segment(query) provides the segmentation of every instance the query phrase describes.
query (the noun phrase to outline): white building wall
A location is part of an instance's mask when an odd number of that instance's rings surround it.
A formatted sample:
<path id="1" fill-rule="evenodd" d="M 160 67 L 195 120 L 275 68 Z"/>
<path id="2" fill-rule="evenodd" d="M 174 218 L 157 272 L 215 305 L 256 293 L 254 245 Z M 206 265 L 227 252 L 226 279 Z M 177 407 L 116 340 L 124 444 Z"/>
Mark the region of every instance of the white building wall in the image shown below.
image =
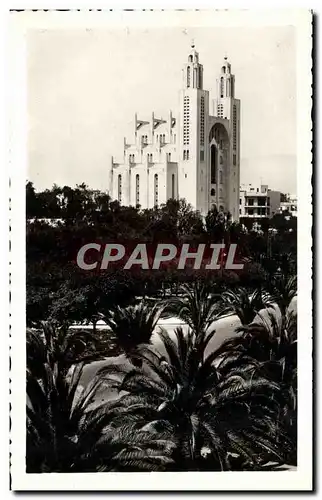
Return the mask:
<path id="1" fill-rule="evenodd" d="M 235 78 L 230 72 L 230 64 L 226 61 L 223 65 L 217 83 L 217 95 L 213 102 L 214 116 L 210 116 L 209 107 L 209 92 L 203 89 L 203 68 L 199 61 L 199 55 L 193 48 L 184 67 L 184 85 L 179 98 L 179 111 L 175 117 L 170 110 L 166 118 L 158 117 L 153 112 L 148 119 L 142 120 L 136 115 L 134 122 L 134 141 L 131 145 L 124 141 L 123 157 L 118 161 L 112 160 L 108 174 L 109 190 L 113 199 L 118 199 L 118 175 L 122 175 L 122 204 L 136 205 L 136 175 L 140 176 L 139 203 L 142 208 L 152 208 L 155 204 L 155 175 L 158 174 L 158 204 L 164 203 L 175 194 L 175 198 L 185 198 L 193 207 L 205 215 L 213 205 L 231 212 L 234 221 L 239 219 L 240 153 L 240 101 L 235 98 Z M 224 124 L 230 142 L 226 150 L 221 150 L 218 159 L 223 156 L 223 164 L 218 163 L 217 179 L 216 186 L 211 184 L 210 168 L 211 164 L 209 133 L 212 126 L 216 122 Z M 184 97 L 189 97 L 189 144 L 184 144 L 183 136 L 184 128 Z M 204 143 L 201 142 L 201 98 L 204 102 L 204 124 L 203 129 Z M 236 140 L 234 145 L 233 136 L 234 106 L 236 106 Z M 225 84 L 222 98 L 220 79 L 225 65 Z M 190 86 L 187 86 L 187 75 L 188 67 L 191 75 Z M 184 151 L 189 151 L 189 158 L 184 158 Z M 215 187 L 216 195 L 212 197 L 211 190 Z M 173 191 L 173 175 L 175 183 Z M 221 175 L 223 180 L 220 184 Z"/>

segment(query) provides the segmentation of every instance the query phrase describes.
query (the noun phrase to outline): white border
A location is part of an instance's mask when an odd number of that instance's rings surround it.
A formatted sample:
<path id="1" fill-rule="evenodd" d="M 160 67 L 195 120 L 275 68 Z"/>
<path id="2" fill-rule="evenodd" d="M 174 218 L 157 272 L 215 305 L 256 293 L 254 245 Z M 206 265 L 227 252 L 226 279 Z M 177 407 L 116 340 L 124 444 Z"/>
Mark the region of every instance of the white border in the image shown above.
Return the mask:
<path id="1" fill-rule="evenodd" d="M 311 102 L 311 13 L 307 10 L 260 10 L 248 11 L 206 11 L 124 12 L 120 11 L 106 12 L 28 12 L 10 15 L 9 59 L 9 84 L 7 88 L 7 99 L 9 104 L 10 164 L 12 183 L 11 195 L 12 201 L 12 250 L 11 254 L 12 268 L 12 301 L 11 306 L 12 344 L 12 436 L 12 489 L 17 490 L 71 490 L 86 491 L 90 490 L 127 491 L 181 491 L 302 490 L 307 491 L 312 488 L 312 357 L 311 244 Z M 176 26 L 272 26 L 295 25 L 297 35 L 297 104 L 298 224 L 298 263 L 299 377 L 299 461 L 297 471 L 288 472 L 223 472 L 143 473 L 34 474 L 25 474 L 25 367 L 25 223 L 24 204 L 27 155 L 26 139 L 27 121 L 26 105 L 25 36 L 27 29 L 40 28 L 131 26 L 144 26 L 148 23 L 149 27 Z"/>

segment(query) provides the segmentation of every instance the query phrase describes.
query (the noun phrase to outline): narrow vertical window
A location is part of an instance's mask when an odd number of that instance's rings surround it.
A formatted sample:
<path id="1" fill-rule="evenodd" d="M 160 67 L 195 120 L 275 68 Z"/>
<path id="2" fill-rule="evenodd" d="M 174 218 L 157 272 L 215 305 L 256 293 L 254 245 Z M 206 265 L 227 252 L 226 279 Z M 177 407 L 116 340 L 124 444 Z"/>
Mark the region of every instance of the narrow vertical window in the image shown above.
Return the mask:
<path id="1" fill-rule="evenodd" d="M 230 79 L 228 78 L 226 82 L 226 94 L 229 98 L 230 96 Z"/>
<path id="2" fill-rule="evenodd" d="M 199 89 L 202 89 L 203 87 L 203 76 L 202 71 L 199 67 L 199 74 L 198 72 L 199 78 Z"/>
<path id="3" fill-rule="evenodd" d="M 190 77 L 191 79 L 190 70 L 190 66 L 188 66 L 187 69 L 187 87 L 190 87 Z"/>
<path id="4" fill-rule="evenodd" d="M 120 173 L 118 176 L 118 200 L 121 205 L 122 199 L 122 177 Z"/>
<path id="5" fill-rule="evenodd" d="M 155 174 L 154 177 L 154 204 L 155 206 L 158 205 L 158 174 Z"/>
<path id="6" fill-rule="evenodd" d="M 204 138 L 205 114 L 205 103 L 203 95 L 201 98 L 200 107 L 200 143 L 202 147 L 204 144 Z"/>
<path id="7" fill-rule="evenodd" d="M 225 78 L 221 77 L 220 82 L 220 97 L 223 98 L 224 96 L 224 79 Z"/>
<path id="8" fill-rule="evenodd" d="M 211 148 L 211 182 L 212 184 L 216 184 L 217 182 L 217 167 L 218 157 L 218 153 L 217 149 L 215 145 L 212 145 Z"/>
<path id="9" fill-rule="evenodd" d="M 175 197 L 175 174 L 172 174 L 172 199 L 176 198 Z"/>
<path id="10" fill-rule="evenodd" d="M 233 107 L 233 149 L 236 150 L 237 146 L 237 108 L 235 104 Z"/>
<path id="11" fill-rule="evenodd" d="M 136 205 L 139 205 L 140 197 L 140 183 L 139 174 L 137 174 L 136 177 Z"/>
<path id="12" fill-rule="evenodd" d="M 219 173 L 219 183 L 222 184 L 223 182 L 223 174 L 221 170 Z"/>
<path id="13" fill-rule="evenodd" d="M 190 100 L 188 96 L 185 96 L 184 99 L 183 121 L 183 144 L 185 145 L 189 145 L 190 133 Z"/>

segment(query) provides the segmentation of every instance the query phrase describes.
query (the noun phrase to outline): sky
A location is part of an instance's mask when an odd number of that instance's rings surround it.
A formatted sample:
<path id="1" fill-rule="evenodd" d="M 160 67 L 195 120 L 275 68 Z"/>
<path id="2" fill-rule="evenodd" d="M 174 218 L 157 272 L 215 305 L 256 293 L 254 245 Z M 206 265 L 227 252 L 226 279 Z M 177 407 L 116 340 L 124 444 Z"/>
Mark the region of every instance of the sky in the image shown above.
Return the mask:
<path id="1" fill-rule="evenodd" d="M 165 28 L 110 28 L 50 30 L 30 30 L 27 37 L 28 105 L 28 176 L 38 190 L 49 188 L 54 184 L 74 186 L 83 182 L 92 188 L 106 190 L 111 154 L 116 160 L 122 157 L 124 135 L 129 142 L 133 141 L 135 111 L 140 119 L 149 119 L 153 110 L 157 117 L 167 117 L 169 109 L 177 113 L 179 91 L 182 85 L 182 68 L 187 59 L 192 38 L 199 53 L 199 61 L 204 65 L 204 88 L 210 91 L 210 99 L 215 98 L 216 80 L 225 54 L 231 64 L 235 80 L 235 96 L 241 100 L 241 183 L 268 184 L 269 188 L 296 194 L 296 55 L 295 30 L 292 26 L 247 28 L 243 27 L 188 28 L 183 27 Z"/>

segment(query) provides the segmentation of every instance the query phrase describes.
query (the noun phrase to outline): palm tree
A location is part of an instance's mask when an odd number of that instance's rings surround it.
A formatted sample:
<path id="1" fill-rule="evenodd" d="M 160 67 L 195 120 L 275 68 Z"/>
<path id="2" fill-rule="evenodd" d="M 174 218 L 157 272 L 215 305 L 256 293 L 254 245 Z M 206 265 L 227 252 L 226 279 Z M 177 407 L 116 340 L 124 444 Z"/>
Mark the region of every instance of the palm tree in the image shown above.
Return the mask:
<path id="1" fill-rule="evenodd" d="M 274 422 L 278 407 L 275 397 L 279 390 L 277 384 L 262 377 L 249 376 L 246 370 L 223 377 L 214 365 L 217 355 L 213 353 L 205 357 L 205 350 L 214 333 L 197 339 L 196 333 L 190 329 L 187 335 L 178 327 L 173 340 L 165 331 L 159 332 L 166 355 L 151 346 L 142 346 L 135 355 L 142 360 L 142 368 L 115 367 L 111 366 L 102 368 L 100 374 L 106 378 L 117 370 L 118 374 L 123 371 L 123 378 L 113 383 L 123 395 L 114 403 L 115 423 L 126 422 L 129 418 L 137 429 L 150 431 L 153 435 L 160 433 L 168 437 L 169 442 L 175 445 L 173 470 L 227 470 L 233 468 L 229 452 L 243 457 L 247 463 L 259 464 L 264 458 L 281 460 L 278 448 L 275 444 L 278 429 Z"/>
<path id="2" fill-rule="evenodd" d="M 29 402 L 27 408 L 27 472 L 76 472 L 154 470 L 162 470 L 173 462 L 171 457 L 173 444 L 167 440 L 144 431 L 138 432 L 129 422 L 125 425 L 121 423 L 116 427 L 113 423 L 114 412 L 110 411 L 109 403 L 92 409 L 96 392 L 105 381 L 100 377 L 95 377 L 86 389 L 81 389 L 79 385 L 84 363 L 74 366 L 68 377 L 62 378 L 59 373 L 51 370 L 48 366 L 44 367 L 44 377 L 40 380 L 36 380 L 28 372 L 27 391 Z"/>
<path id="3" fill-rule="evenodd" d="M 168 311 L 182 320 L 188 325 L 196 337 L 196 341 L 201 340 L 212 324 L 218 317 L 224 314 L 222 303 L 220 299 L 220 295 L 212 291 L 209 285 L 200 280 L 200 281 L 197 280 L 189 284 L 182 285 L 180 292 L 183 296 L 174 298 L 169 301 Z"/>
<path id="4" fill-rule="evenodd" d="M 282 315 L 285 315 L 290 304 L 292 300 L 297 294 L 297 275 L 290 276 L 286 274 L 280 273 L 275 273 L 268 286 L 271 293 L 275 301 L 278 305 L 281 311 Z"/>
<path id="5" fill-rule="evenodd" d="M 27 372 L 27 472 L 68 471 L 72 464 L 75 456 L 78 456 L 76 452 L 78 435 L 84 426 L 88 427 L 88 422 L 90 418 L 90 413 L 86 416 L 86 409 L 93 399 L 95 391 L 102 382 L 102 379 L 94 379 L 85 390 L 78 385 L 83 372 L 84 363 L 76 364 L 66 375 L 65 370 L 60 370 L 57 361 L 52 366 L 47 361 L 43 366 L 41 377 L 36 378 L 29 368 Z"/>
<path id="6" fill-rule="evenodd" d="M 115 335 L 117 342 L 124 352 L 127 357 L 132 358 L 139 344 L 146 344 L 150 343 L 152 335 L 161 316 L 164 310 L 165 305 L 160 301 L 152 306 L 144 300 L 140 304 L 123 308 L 117 306 L 110 311 L 103 319 Z"/>
<path id="7" fill-rule="evenodd" d="M 268 321 L 263 318 L 259 322 L 255 322 L 237 329 L 237 336 L 224 342 L 222 346 L 215 351 L 220 361 L 217 369 L 224 377 L 235 372 L 246 371 L 250 373 L 256 373 L 278 384 L 280 388 L 279 395 L 280 407 L 278 415 L 278 419 L 281 430 L 288 438 L 286 458 L 289 463 L 296 464 L 297 432 L 297 322 L 295 314 L 282 315 L 280 320 L 276 314 L 268 312 Z"/>
<path id="8" fill-rule="evenodd" d="M 247 325 L 251 323 L 262 309 L 273 307 L 273 298 L 266 292 L 264 292 L 260 289 L 250 292 L 248 289 L 240 288 L 236 291 L 229 290 L 223 293 L 223 303 L 227 306 L 224 309 L 225 313 L 229 312 L 233 314 L 237 315 L 242 325 Z"/>
<path id="9" fill-rule="evenodd" d="M 83 361 L 88 363 L 99 359 L 97 338 L 88 331 L 73 331 L 69 329 L 67 323 L 57 327 L 54 323 L 42 322 L 42 329 L 27 329 L 27 365 L 30 372 L 36 377 L 42 376 L 43 366 L 47 363 L 51 368 L 56 362 L 60 371 L 64 371 L 65 375 L 73 364 Z"/>

